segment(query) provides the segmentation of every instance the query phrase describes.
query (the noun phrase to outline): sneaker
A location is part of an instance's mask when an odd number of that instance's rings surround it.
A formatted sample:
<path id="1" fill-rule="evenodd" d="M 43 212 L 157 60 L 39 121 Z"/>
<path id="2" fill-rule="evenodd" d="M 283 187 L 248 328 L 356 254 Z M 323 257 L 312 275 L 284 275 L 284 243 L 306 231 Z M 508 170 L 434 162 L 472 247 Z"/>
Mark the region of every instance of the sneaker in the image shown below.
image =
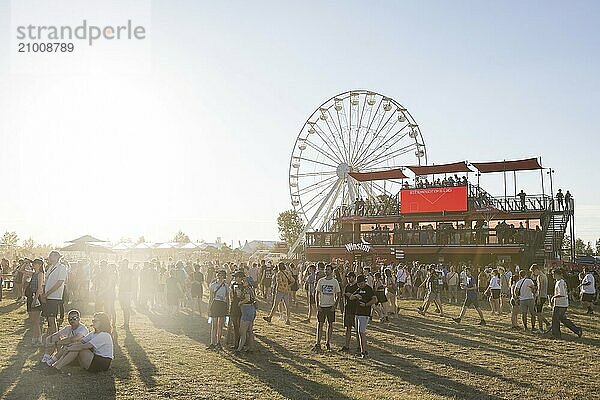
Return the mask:
<path id="1" fill-rule="evenodd" d="M 331 351 L 331 347 L 330 343 L 326 343 L 326 349 L 327 351 Z"/>
<path id="2" fill-rule="evenodd" d="M 40 362 L 41 363 L 46 363 L 48 361 L 49 357 L 45 354 L 44 354 Z"/>
<path id="3" fill-rule="evenodd" d="M 367 358 L 368 354 L 368 352 L 366 351 L 359 353 L 359 358 L 363 359 Z"/>
<path id="4" fill-rule="evenodd" d="M 453 321 L 457 323 L 460 323 L 461 322 L 461 318 L 452 318 Z"/>
<path id="5" fill-rule="evenodd" d="M 320 344 L 316 344 L 311 348 L 311 352 L 316 353 L 322 352 L 320 351 L 322 350 Z"/>
<path id="6" fill-rule="evenodd" d="M 213 344 L 209 344 L 206 348 L 206 350 L 213 350 L 215 349 L 215 345 Z"/>
<path id="7" fill-rule="evenodd" d="M 271 323 L 272 317 L 268 316 L 270 317 L 263 317 L 263 321 L 264 320 L 269 323 Z"/>
<path id="8" fill-rule="evenodd" d="M 586 313 L 586 315 L 594 315 L 594 311 L 592 310 L 588 310 Z"/>
<path id="9" fill-rule="evenodd" d="M 419 314 L 424 316 L 425 314 L 425 313 L 422 308 L 418 308 L 417 310 Z"/>
<path id="10" fill-rule="evenodd" d="M 483 326 L 486 325 L 486 321 L 482 319 L 479 323 L 479 325 Z"/>
<path id="11" fill-rule="evenodd" d="M 582 336 L 583 332 L 582 328 L 579 328 L 578 333 L 577 331 L 577 335 L 580 339 Z"/>

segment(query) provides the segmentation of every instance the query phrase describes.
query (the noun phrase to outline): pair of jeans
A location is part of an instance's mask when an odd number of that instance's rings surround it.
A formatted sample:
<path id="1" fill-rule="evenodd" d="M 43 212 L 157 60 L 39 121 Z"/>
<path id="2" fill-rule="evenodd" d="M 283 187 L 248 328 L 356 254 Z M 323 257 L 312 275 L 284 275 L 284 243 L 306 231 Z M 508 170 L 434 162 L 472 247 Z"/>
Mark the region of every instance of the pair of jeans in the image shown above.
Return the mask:
<path id="1" fill-rule="evenodd" d="M 553 310 L 552 321 L 552 335 L 557 338 L 561 338 L 560 324 L 563 324 L 573 332 L 578 334 L 580 330 L 573 322 L 568 319 L 566 315 L 567 307 L 559 307 L 555 306 Z"/>

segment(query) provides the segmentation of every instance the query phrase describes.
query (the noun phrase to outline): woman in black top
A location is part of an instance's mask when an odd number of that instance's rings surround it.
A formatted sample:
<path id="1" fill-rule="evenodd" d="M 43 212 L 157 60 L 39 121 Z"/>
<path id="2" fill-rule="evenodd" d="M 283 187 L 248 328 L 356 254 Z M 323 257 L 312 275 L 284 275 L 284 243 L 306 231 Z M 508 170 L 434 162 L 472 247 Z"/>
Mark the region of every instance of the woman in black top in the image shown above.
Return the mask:
<path id="1" fill-rule="evenodd" d="M 25 294 L 27 298 L 27 308 L 32 326 L 32 337 L 31 342 L 32 346 L 37 346 L 42 345 L 40 317 L 42 306 L 39 297 L 43 292 L 44 280 L 44 263 L 42 259 L 36 258 L 32 264 L 34 271 L 30 281 L 25 289 Z"/>

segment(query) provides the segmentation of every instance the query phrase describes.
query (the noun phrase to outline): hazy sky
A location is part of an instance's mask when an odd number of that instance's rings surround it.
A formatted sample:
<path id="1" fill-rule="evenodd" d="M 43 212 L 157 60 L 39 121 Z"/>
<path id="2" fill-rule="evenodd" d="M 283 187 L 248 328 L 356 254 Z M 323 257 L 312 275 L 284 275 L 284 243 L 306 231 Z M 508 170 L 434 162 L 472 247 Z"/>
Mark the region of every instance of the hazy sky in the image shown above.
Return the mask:
<path id="1" fill-rule="evenodd" d="M 483 161 L 542 156 L 543 165 L 555 168 L 554 188 L 570 189 L 576 199 L 577 235 L 589 241 L 600 237 L 600 208 L 596 153 L 599 147 L 597 109 L 600 102 L 600 62 L 598 21 L 600 2 L 487 2 L 474 1 L 374 2 L 118 1 L 0 1 L 0 231 L 16 230 L 20 236 L 56 244 L 86 233 L 113 240 L 144 235 L 150 241 L 167 241 L 181 228 L 193 239 L 214 240 L 218 235 L 227 240 L 277 239 L 276 215 L 289 207 L 288 166 L 293 143 L 306 118 L 324 101 L 338 93 L 356 88 L 370 89 L 394 98 L 408 108 L 421 127 L 430 162 Z M 73 54 L 17 54 L 16 27 L 20 25 L 80 24 L 83 18 L 96 25 L 121 25 L 129 20 L 146 28 L 147 40 L 102 42 L 91 46 L 79 41 Z M 541 192 L 538 172 L 519 174 L 518 187 L 531 194 Z M 482 184 L 495 194 L 503 193 L 500 176 L 482 177 Z"/>

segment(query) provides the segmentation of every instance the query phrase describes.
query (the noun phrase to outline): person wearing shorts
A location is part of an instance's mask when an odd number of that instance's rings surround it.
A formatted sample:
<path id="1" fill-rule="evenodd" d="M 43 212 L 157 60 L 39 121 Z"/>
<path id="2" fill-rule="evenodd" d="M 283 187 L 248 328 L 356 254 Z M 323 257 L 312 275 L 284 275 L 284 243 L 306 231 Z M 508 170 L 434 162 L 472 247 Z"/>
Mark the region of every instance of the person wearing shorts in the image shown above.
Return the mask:
<path id="1" fill-rule="evenodd" d="M 535 280 L 537 290 L 535 294 L 535 310 L 539 328 L 538 333 L 544 333 L 543 324 L 545 324 L 547 330 L 551 329 L 551 323 L 544 317 L 543 313 L 543 309 L 545 304 L 548 299 L 548 280 L 547 276 L 537 264 L 532 264 L 530 271 L 534 280 Z"/>
<path id="2" fill-rule="evenodd" d="M 109 316 L 105 313 L 101 312 L 95 314 L 92 321 L 94 330 L 83 338 L 80 343 L 74 343 L 65 347 L 66 352 L 60 359 L 49 366 L 49 373 L 59 373 L 62 368 L 77 360 L 82 367 L 90 372 L 99 372 L 108 370 L 114 357 L 114 353 L 113 340 L 111 335 L 112 329 Z"/>
<path id="3" fill-rule="evenodd" d="M 494 270 L 491 275 L 488 286 L 487 290 L 489 294 L 489 301 L 491 308 L 491 315 L 500 315 L 500 306 L 501 284 L 501 279 L 498 270 Z"/>
<path id="4" fill-rule="evenodd" d="M 286 268 L 285 263 L 281 262 L 278 265 L 278 271 L 275 275 L 275 286 L 274 290 L 275 296 L 269 315 L 262 318 L 270 324 L 275 311 L 281 302 L 284 305 L 286 314 L 286 324 L 289 325 L 290 323 L 289 296 L 289 287 L 294 281 L 291 273 Z"/>
<path id="5" fill-rule="evenodd" d="M 587 308 L 586 315 L 594 315 L 593 306 L 596 297 L 596 293 L 595 278 L 589 269 L 589 267 L 584 267 L 582 273 L 583 277 L 579 286 L 581 293 L 581 301 L 583 306 Z"/>
<path id="6" fill-rule="evenodd" d="M 326 340 L 326 346 L 327 350 L 331 350 L 331 340 L 333 333 L 333 324 L 335 321 L 335 312 L 340 292 L 340 287 L 338 282 L 333 275 L 333 268 L 331 264 L 325 266 L 325 276 L 317 281 L 316 288 L 317 323 L 316 342 L 312 349 L 313 352 L 321 352 L 321 340 L 324 323 L 327 319 L 328 325 Z"/>
<path id="7" fill-rule="evenodd" d="M 468 307 L 472 306 L 478 312 L 480 319 L 479 325 L 486 325 L 482 312 L 479 306 L 478 299 L 478 288 L 475 279 L 472 275 L 470 268 L 465 269 L 466 276 L 465 283 L 461 283 L 463 289 L 465 293 L 465 297 L 459 316 L 453 319 L 456 323 L 460 323 L 465 314 Z"/>
<path id="8" fill-rule="evenodd" d="M 47 334 L 51 334 L 57 332 L 56 318 L 59 313 L 59 309 L 60 303 L 63 298 L 64 288 L 67 277 L 67 269 L 60 261 L 61 255 L 58 251 L 52 250 L 48 257 L 48 267 L 45 274 L 44 281 L 44 292 L 39 298 L 43 306 L 42 316 L 46 317 L 48 324 Z"/>
<path id="9" fill-rule="evenodd" d="M 242 275 L 242 283 L 240 289 L 240 296 L 239 304 L 241 311 L 239 330 L 239 341 L 236 352 L 243 352 L 241 351 L 251 352 L 253 347 L 254 339 L 253 327 L 256 316 L 256 298 L 253 286 L 246 280 L 243 272 L 237 272 Z"/>
<path id="10" fill-rule="evenodd" d="M 359 354 L 361 358 L 365 358 L 368 353 L 366 349 L 366 328 L 370 319 L 373 305 L 377 303 L 377 298 L 372 288 L 367 284 L 365 275 L 358 275 L 356 279 L 356 284 L 358 289 L 352 298 L 357 301 L 355 313 L 355 323 L 359 344 L 360 352 Z"/>
<path id="11" fill-rule="evenodd" d="M 533 280 L 528 277 L 528 272 L 525 270 L 521 270 L 519 274 L 520 279 L 515 285 L 515 297 L 518 297 L 520 310 L 524 327 L 527 331 L 527 314 L 531 315 L 531 321 L 532 331 L 535 331 L 535 317 L 536 313 L 535 308 L 535 298 L 534 293 L 536 293 L 536 288 Z"/>

